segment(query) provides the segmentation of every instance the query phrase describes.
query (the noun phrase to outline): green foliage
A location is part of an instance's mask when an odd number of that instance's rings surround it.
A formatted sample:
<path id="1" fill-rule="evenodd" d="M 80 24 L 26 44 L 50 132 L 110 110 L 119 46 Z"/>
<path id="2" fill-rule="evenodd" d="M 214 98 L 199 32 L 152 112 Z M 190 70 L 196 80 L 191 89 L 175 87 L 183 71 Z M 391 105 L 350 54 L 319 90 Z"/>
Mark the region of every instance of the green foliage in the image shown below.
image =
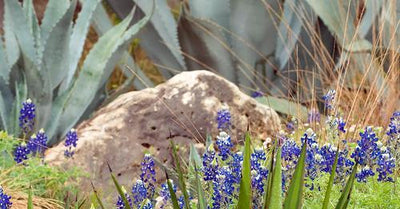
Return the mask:
<path id="1" fill-rule="evenodd" d="M 18 139 L 9 136 L 4 132 L 0 132 L 0 168 L 1 166 L 0 175 L 0 184 L 5 187 L 15 191 L 26 192 L 27 195 L 32 192 L 36 196 L 53 199 L 63 200 L 65 196 L 68 192 L 77 192 L 77 178 L 81 177 L 86 175 L 78 169 L 64 170 L 44 164 L 42 159 L 36 157 L 32 157 L 25 161 L 24 164 L 15 164 L 13 157 L 13 150 L 18 143 Z"/>
<path id="2" fill-rule="evenodd" d="M 240 188 L 237 209 L 246 208 L 251 208 L 252 201 L 251 182 L 251 175 L 250 162 L 251 150 L 250 146 L 251 140 L 249 133 L 246 133 L 245 139 L 245 143 L 243 159 L 242 176 L 240 183 Z"/>
<path id="3" fill-rule="evenodd" d="M 73 19 L 77 0 L 50 0 L 47 6 L 42 23 L 38 24 L 31 0 L 24 0 L 21 6 L 16 0 L 5 0 L 4 33 L 0 50 L 0 60 L 3 64 L 0 69 L 0 127 L 11 133 L 18 134 L 18 112 L 21 106 L 21 102 L 30 97 L 37 106 L 37 128 L 45 128 L 49 138 L 55 139 L 49 143 L 54 143 L 81 119 L 88 113 L 92 112 L 99 104 L 101 100 L 101 92 L 113 69 L 132 39 L 149 20 L 153 10 L 149 8 L 149 15 L 130 26 L 133 17 L 133 13 L 127 16 L 123 21 L 106 32 L 93 47 L 80 67 L 78 63 L 81 58 L 85 40 L 89 29 L 91 19 L 100 0 L 88 0 L 82 1 L 82 9 L 74 24 Z M 153 2 L 149 1 L 154 6 Z"/>

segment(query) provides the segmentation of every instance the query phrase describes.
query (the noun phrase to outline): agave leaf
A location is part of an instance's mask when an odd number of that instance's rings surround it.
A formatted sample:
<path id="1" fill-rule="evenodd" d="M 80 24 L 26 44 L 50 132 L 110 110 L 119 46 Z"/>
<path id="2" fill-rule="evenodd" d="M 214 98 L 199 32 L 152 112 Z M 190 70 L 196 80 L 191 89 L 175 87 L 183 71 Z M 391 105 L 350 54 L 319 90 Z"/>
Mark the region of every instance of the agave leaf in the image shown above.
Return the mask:
<path id="1" fill-rule="evenodd" d="M 150 40 L 152 41 L 156 41 L 160 42 L 166 46 L 172 54 L 181 67 L 177 69 L 186 69 L 186 65 L 185 65 L 183 57 L 180 51 L 180 47 L 178 39 L 177 25 L 173 16 L 167 4 L 167 1 L 163 0 L 157 0 L 154 14 L 152 15 L 151 22 L 161 39 L 157 40 Z M 135 2 L 144 12 L 147 16 L 153 12 L 151 10 L 153 2 L 146 0 L 135 0 Z"/>
<path id="2" fill-rule="evenodd" d="M 342 192 L 341 196 L 335 208 L 338 209 L 346 209 L 350 199 L 350 197 L 354 182 L 356 173 L 357 171 L 358 163 L 356 163 L 353 167 L 353 169 L 351 175 L 350 175 L 345 187 Z"/>
<path id="3" fill-rule="evenodd" d="M 98 5 L 101 0 L 83 0 L 82 3 L 82 9 L 77 19 L 73 29 L 69 44 L 69 64 L 67 74 L 66 82 L 66 86 L 70 86 L 69 85 L 74 75 L 77 68 L 78 63 L 82 54 L 83 49 L 87 34 L 89 30 L 90 25 L 93 14 Z"/>
<path id="4" fill-rule="evenodd" d="M 232 47 L 234 51 L 240 59 L 238 66 L 239 72 L 237 72 L 238 84 L 244 87 L 254 87 L 256 78 L 257 80 L 260 76 L 254 71 L 257 62 L 264 59 L 267 55 L 271 55 L 274 51 L 276 45 L 277 27 L 276 27 L 279 15 L 280 2 L 276 0 L 266 0 L 265 3 L 269 5 L 268 10 L 260 0 L 250 0 L 246 1 L 240 0 L 231 0 L 230 31 L 236 36 L 241 38 L 232 38 Z M 242 12 L 244 11 L 252 11 L 250 12 Z M 261 52 L 263 56 L 260 55 Z"/>
<path id="5" fill-rule="evenodd" d="M 325 0 L 306 0 L 313 9 L 316 14 L 322 19 L 329 29 L 338 39 L 339 44 L 345 49 L 352 52 L 357 52 L 362 51 L 371 50 L 372 44 L 368 41 L 364 39 L 360 38 L 353 24 L 355 17 L 355 13 L 354 2 L 350 3 L 346 2 L 335 1 Z"/>
<path id="6" fill-rule="evenodd" d="M 30 30 L 31 34 L 33 34 L 36 48 L 39 46 L 40 42 L 40 27 L 37 18 L 34 8 L 33 4 L 33 0 L 24 0 L 23 4 L 23 8 L 25 12 L 26 18 L 27 16 L 29 27 L 30 25 Z"/>
<path id="7" fill-rule="evenodd" d="M 250 135 L 247 131 L 245 138 L 245 145 L 244 156 L 243 161 L 242 176 L 240 184 L 239 198 L 238 201 L 237 209 L 252 208 L 252 202 L 251 181 L 251 169 L 250 160 L 251 150 L 250 146 L 251 140 Z"/>
<path id="8" fill-rule="evenodd" d="M 7 20 L 10 24 L 18 42 L 22 52 L 29 60 L 36 64 L 37 62 L 36 50 L 34 46 L 34 40 L 29 28 L 27 19 L 22 8 L 17 1 L 13 0 L 4 0 L 5 6 L 4 8 L 7 15 L 4 16 L 11 19 Z M 11 58 L 11 65 L 15 58 Z"/>
<path id="9" fill-rule="evenodd" d="M 0 42 L 0 64 L 1 62 L 0 69 L 0 79 L 3 79 L 0 81 L 2 81 L 6 84 L 10 83 L 9 82 L 9 74 L 11 70 L 7 62 L 6 53 L 6 52 L 3 46 L 2 42 Z"/>
<path id="10" fill-rule="evenodd" d="M 124 50 L 121 61 L 119 64 L 119 67 L 124 73 L 128 78 L 134 76 L 133 83 L 136 89 L 142 89 L 155 86 L 154 84 L 143 72 L 135 63 L 129 52 L 125 51 Z M 113 26 L 103 5 L 99 4 L 93 15 L 93 26 L 98 34 L 101 35 L 108 31 Z M 134 74 L 129 70 L 133 68 Z M 111 1 L 115 3 L 117 1 Z M 129 66 L 128 70 L 126 66 Z"/>
<path id="11" fill-rule="evenodd" d="M 41 59 L 43 54 L 42 53 L 44 49 L 45 43 L 47 41 L 49 34 L 57 23 L 64 15 L 67 11 L 70 6 L 70 1 L 68 0 L 49 0 L 46 6 L 46 9 L 40 26 L 41 28 L 41 33 L 40 35 L 41 39 L 41 43 L 39 47 L 38 54 L 40 61 Z"/>
<path id="12" fill-rule="evenodd" d="M 291 57 L 293 51 L 299 38 L 300 33 L 304 25 L 304 16 L 311 16 L 308 14 L 312 13 L 312 9 L 306 4 L 301 0 L 285 0 L 283 7 L 283 17 L 279 24 L 279 31 L 277 37 L 276 47 L 275 52 L 275 57 L 277 58 L 279 65 L 279 69 L 283 69 L 286 64 Z M 314 18 L 313 21 L 315 22 L 318 18 Z M 314 25 L 310 22 L 306 24 Z"/>
<path id="13" fill-rule="evenodd" d="M 10 133 L 9 123 L 10 115 L 12 104 L 13 97 L 10 90 L 8 85 L 6 85 L 6 84 L 0 76 L 0 119 L 0 124 L 2 128 Z"/>
<path id="14" fill-rule="evenodd" d="M 10 130 L 16 136 L 18 136 L 20 132 L 19 121 L 19 112 L 22 107 L 22 103 L 27 100 L 28 90 L 27 85 L 25 81 L 25 79 L 23 79 L 21 83 L 15 83 L 15 98 L 11 111 L 11 117 L 9 118 Z"/>
<path id="15" fill-rule="evenodd" d="M 172 140 L 170 142 L 172 147 L 173 153 L 173 157 L 176 165 L 176 169 L 178 173 L 179 185 L 184 197 L 185 205 L 186 209 L 189 209 L 189 196 L 188 194 L 186 185 L 182 168 L 180 164 L 179 157 L 177 153 L 177 149 L 175 145 Z"/>
<path id="16" fill-rule="evenodd" d="M 173 207 L 173 209 L 180 209 L 176 195 L 173 189 L 173 187 L 170 181 L 168 174 L 166 172 L 166 175 L 167 183 L 170 194 Z"/>
<path id="17" fill-rule="evenodd" d="M 302 209 L 303 196 L 304 178 L 305 168 L 306 150 L 307 144 L 306 140 L 303 144 L 299 160 L 298 161 L 293 177 L 291 180 L 290 184 L 284 203 L 283 208 L 286 209 Z"/>
<path id="18" fill-rule="evenodd" d="M 3 24 L 4 36 L 4 44 L 5 54 L 7 62 L 2 62 L 4 67 L 5 67 L 7 63 L 9 67 L 8 74 L 11 70 L 12 66 L 14 66 L 20 57 L 20 47 L 18 46 L 18 42 L 14 32 L 15 28 L 13 26 L 12 18 L 10 13 L 6 9 L 4 12 L 4 20 Z M 8 77 L 5 81 L 7 85 L 9 82 Z"/>
<path id="19" fill-rule="evenodd" d="M 300 104 L 285 99 L 279 98 L 272 96 L 268 96 L 264 97 L 259 97 L 255 99 L 262 104 L 266 105 L 270 107 L 276 111 L 282 113 L 289 115 L 293 115 L 297 116 L 303 120 L 306 120 L 308 116 L 308 109 Z"/>
<path id="20" fill-rule="evenodd" d="M 57 132 L 62 133 L 71 128 L 79 119 L 94 98 L 96 93 L 93 89 L 98 89 L 101 85 L 102 80 L 104 80 L 105 75 L 110 74 L 112 68 L 118 59 L 117 55 L 121 55 L 121 46 L 126 45 L 131 37 L 148 21 L 149 17 L 143 19 L 126 31 L 133 15 L 132 12 L 129 16 L 102 36 L 89 53 L 84 63 L 77 79 L 68 93 L 69 94 L 63 107 L 63 108 L 58 111 L 63 111 L 58 128 Z"/>
<path id="21" fill-rule="evenodd" d="M 235 74 L 231 72 L 234 69 L 232 57 L 229 51 L 230 49 L 227 41 L 219 26 L 209 21 L 193 18 L 186 15 L 183 13 L 179 19 L 178 25 L 179 39 L 182 46 L 182 50 L 185 54 L 185 61 L 187 64 L 189 69 L 193 70 L 200 69 L 206 69 L 211 71 L 218 72 L 227 79 L 233 82 L 235 81 Z"/>
<path id="22" fill-rule="evenodd" d="M 327 209 L 328 207 L 330 196 L 333 184 L 337 166 L 339 154 L 339 147 L 337 147 L 337 149 L 333 166 L 332 165 L 332 169 L 329 180 L 323 203 L 322 209 Z"/>
<path id="23" fill-rule="evenodd" d="M 273 175 L 273 177 L 271 189 L 271 197 L 269 205 L 270 207 L 268 208 L 282 208 L 282 174 L 281 155 L 281 149 L 282 148 L 278 147 L 276 158 L 276 160 L 273 172 L 271 175 Z"/>
<path id="24" fill-rule="evenodd" d="M 363 38 L 367 35 L 371 28 L 375 20 L 379 13 L 384 2 L 385 1 L 377 1 L 369 0 L 364 2 L 365 4 L 365 12 L 363 15 L 363 17 L 360 23 L 358 34 Z"/>
<path id="25" fill-rule="evenodd" d="M 67 11 L 51 30 L 48 35 L 48 37 L 43 44 L 44 44 L 43 60 L 42 77 L 49 76 L 49 85 L 50 89 L 56 88 L 66 76 L 68 74 L 69 68 L 68 64 L 70 56 L 70 41 L 71 43 L 70 37 L 72 25 L 72 20 L 76 6 L 77 0 L 73 0 L 70 6 Z M 75 48 L 72 52 L 76 53 Z"/>
<path id="26" fill-rule="evenodd" d="M 199 0 L 189 0 L 190 14 L 192 16 L 199 19 L 206 19 L 211 20 L 215 22 L 222 27 L 226 29 L 230 28 L 229 27 L 230 5 L 230 0 L 209 1 Z"/>

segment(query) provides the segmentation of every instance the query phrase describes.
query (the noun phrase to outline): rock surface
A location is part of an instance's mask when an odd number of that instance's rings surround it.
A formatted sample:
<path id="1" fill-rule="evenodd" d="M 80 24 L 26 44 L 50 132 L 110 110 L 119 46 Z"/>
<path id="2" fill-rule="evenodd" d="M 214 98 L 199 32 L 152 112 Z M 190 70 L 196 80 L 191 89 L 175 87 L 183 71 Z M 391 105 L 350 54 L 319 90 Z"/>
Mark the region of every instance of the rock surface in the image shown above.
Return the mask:
<path id="1" fill-rule="evenodd" d="M 243 141 L 244 133 L 249 125 L 252 135 L 261 139 L 271 136 L 278 131 L 280 124 L 279 116 L 270 108 L 257 102 L 252 98 L 241 92 L 238 87 L 223 78 L 208 71 L 193 71 L 180 73 L 163 84 L 156 87 L 127 93 L 122 95 L 106 106 L 97 111 L 92 118 L 84 122 L 77 127 L 79 139 L 74 159 L 65 160 L 63 143 L 48 150 L 45 157 L 47 163 L 64 167 L 79 166 L 85 171 L 91 174 L 91 181 L 105 192 L 109 191 L 116 196 L 116 192 L 112 185 L 107 165 L 108 161 L 122 184 L 131 187 L 133 180 L 137 178 L 140 171 L 140 163 L 147 150 L 163 163 L 169 163 L 171 159 L 171 152 L 169 139 L 173 139 L 177 143 L 189 144 L 189 142 L 199 143 L 204 142 L 207 132 L 216 137 L 218 131 L 215 120 L 217 111 L 224 107 L 228 107 L 232 115 L 232 140 L 237 143 Z M 87 178 L 82 183 L 82 189 L 87 191 L 92 189 Z M 158 177 L 163 178 L 164 174 L 159 172 Z M 189 146 L 182 146 L 183 150 Z"/>

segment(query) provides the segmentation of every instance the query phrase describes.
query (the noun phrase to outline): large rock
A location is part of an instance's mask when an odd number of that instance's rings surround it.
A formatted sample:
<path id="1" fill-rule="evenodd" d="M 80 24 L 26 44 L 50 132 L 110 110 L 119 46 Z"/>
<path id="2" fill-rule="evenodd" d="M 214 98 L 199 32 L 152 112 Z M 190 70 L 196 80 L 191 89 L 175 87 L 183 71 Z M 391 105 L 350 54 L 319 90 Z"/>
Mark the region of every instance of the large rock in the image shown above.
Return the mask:
<path id="1" fill-rule="evenodd" d="M 146 150 L 150 152 L 163 163 L 167 163 L 171 160 L 170 143 L 168 139 L 172 139 L 176 142 L 186 144 L 190 142 L 204 142 L 207 133 L 212 133 L 214 137 L 218 132 L 215 120 L 217 111 L 224 107 L 228 107 L 232 115 L 232 138 L 234 142 L 240 143 L 248 126 L 253 136 L 262 139 L 272 135 L 278 131 L 280 124 L 279 116 L 270 108 L 257 102 L 252 98 L 244 94 L 233 84 L 221 77 L 207 71 L 192 71 L 179 74 L 157 87 L 132 92 L 121 95 L 111 103 L 96 112 L 92 118 L 80 124 L 77 128 L 79 139 L 74 159 L 65 160 L 63 143 L 48 150 L 45 159 L 48 163 L 65 167 L 78 166 L 90 174 L 94 184 L 106 191 L 112 187 L 112 193 L 116 194 L 111 183 L 107 163 L 108 161 L 122 184 L 131 185 L 133 179 L 137 177 L 140 170 L 140 163 Z M 89 188 L 87 179 L 81 183 L 83 189 Z M 163 178 L 164 174 L 160 173 L 158 177 Z"/>

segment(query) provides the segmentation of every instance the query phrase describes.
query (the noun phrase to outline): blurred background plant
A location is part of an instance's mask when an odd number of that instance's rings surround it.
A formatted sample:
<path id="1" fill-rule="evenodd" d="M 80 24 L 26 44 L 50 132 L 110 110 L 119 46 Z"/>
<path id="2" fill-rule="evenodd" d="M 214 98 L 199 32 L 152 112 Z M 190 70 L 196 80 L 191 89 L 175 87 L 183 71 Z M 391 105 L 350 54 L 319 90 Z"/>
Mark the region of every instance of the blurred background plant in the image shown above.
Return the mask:
<path id="1" fill-rule="evenodd" d="M 102 1 L 98 0 L 80 0 L 75 8 L 76 2 L 51 0 L 23 1 L 22 8 L 14 1 L 4 0 L 3 44 L 0 55 L 3 63 L 1 74 L 0 123 L 8 132 L 16 133 L 15 112 L 27 97 L 36 98 L 40 114 L 39 125 L 45 127 L 50 137 L 55 136 L 55 142 L 79 121 L 89 116 L 97 107 L 106 103 L 127 90 L 152 87 L 184 70 L 206 69 L 217 73 L 238 85 L 243 90 L 249 93 L 255 91 L 263 92 L 263 101 L 285 115 L 294 115 L 304 119 L 308 111 L 302 105 L 324 111 L 321 100 L 324 89 L 335 88 L 339 96 L 335 102 L 351 121 L 359 125 L 387 123 L 391 114 L 400 104 L 400 81 L 398 44 L 400 40 L 398 29 L 398 2 L 359 0 L 349 2 L 304 0 L 253 0 L 244 2 L 236 0 L 226 0 L 215 2 L 196 0 L 156 0 L 153 8 L 153 1 L 137 0 Z M 123 19 L 125 24 L 135 4 L 137 8 L 132 18 L 134 22 L 151 17 L 147 25 L 144 20 L 133 26 L 124 25 L 120 32 L 107 32 Z M 99 65 L 99 49 L 107 51 Z M 112 38 L 115 44 L 105 50 L 105 46 Z M 140 26 L 145 28 L 137 33 Z"/>
<path id="2" fill-rule="evenodd" d="M 149 16 L 137 21 L 131 26 L 134 8 L 125 19 L 105 32 L 98 40 L 84 58 L 81 57 L 89 27 L 96 8 L 100 1 L 96 0 L 81 1 L 81 10 L 78 16 L 74 18 L 77 0 L 50 0 L 47 4 L 42 20 L 37 20 L 32 0 L 22 1 L 22 5 L 13 0 L 4 0 L 4 18 L 2 40 L 0 47 L 0 60 L 2 64 L 0 71 L 0 127 L 10 133 L 19 134 L 18 118 L 19 110 L 22 104 L 28 97 L 32 98 L 37 106 L 38 117 L 35 123 L 36 127 L 45 128 L 48 135 L 52 139 L 49 144 L 53 144 L 81 119 L 90 115 L 103 99 L 102 95 L 107 81 L 115 66 L 130 43 L 134 35 L 147 23 Z M 83 64 L 78 65 L 81 59 Z"/>

